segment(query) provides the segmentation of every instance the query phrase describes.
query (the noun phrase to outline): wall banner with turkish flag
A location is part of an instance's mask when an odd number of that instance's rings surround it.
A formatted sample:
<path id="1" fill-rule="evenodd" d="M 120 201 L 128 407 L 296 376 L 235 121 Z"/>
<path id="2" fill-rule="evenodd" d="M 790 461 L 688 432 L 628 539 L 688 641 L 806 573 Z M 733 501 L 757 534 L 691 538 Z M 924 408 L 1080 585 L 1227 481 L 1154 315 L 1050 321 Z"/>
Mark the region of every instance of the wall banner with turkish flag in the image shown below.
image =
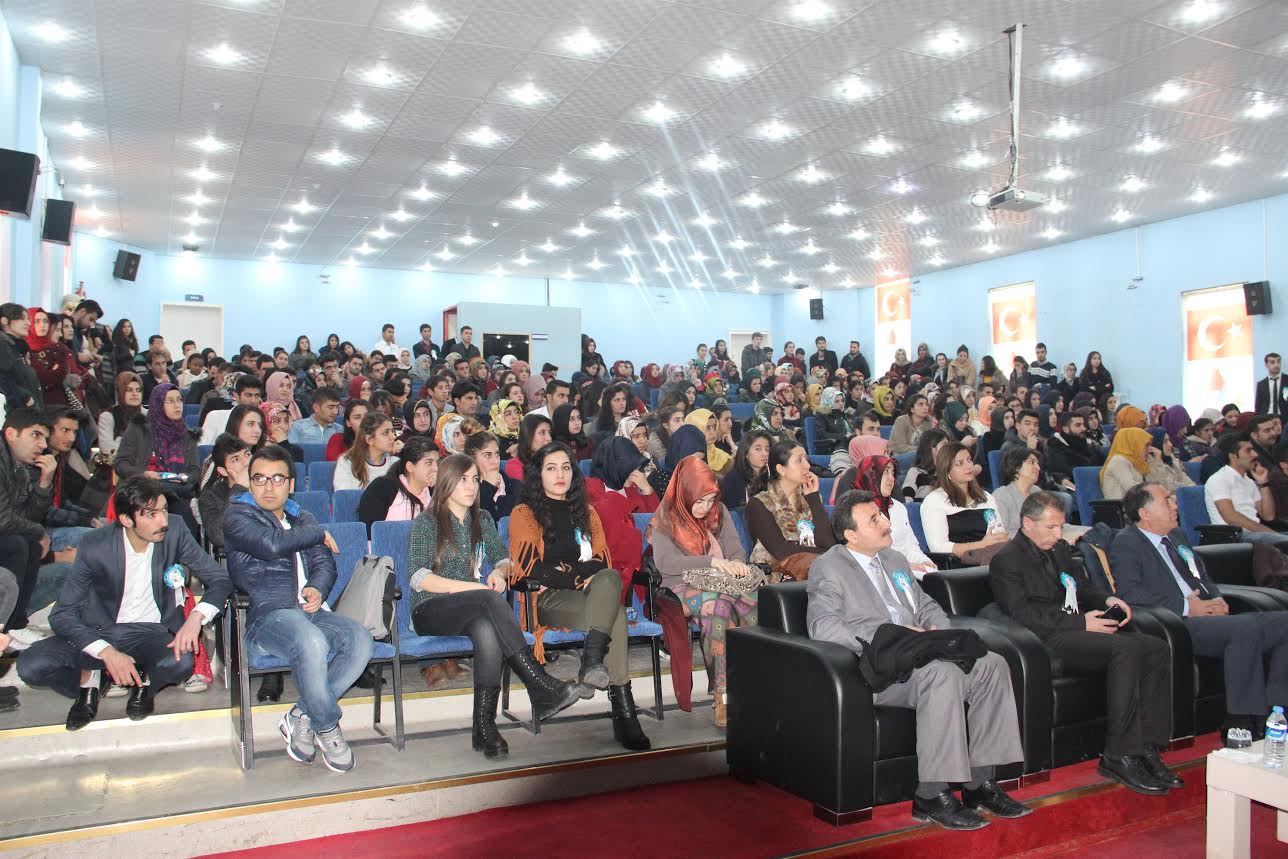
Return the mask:
<path id="1" fill-rule="evenodd" d="M 1224 404 L 1233 402 L 1243 409 L 1250 409 L 1254 401 L 1254 361 L 1251 323 L 1246 312 L 1242 283 L 1182 293 L 1180 298 L 1185 347 L 1183 371 L 1183 404 L 1195 418 L 1206 408 L 1221 408 Z"/>
<path id="2" fill-rule="evenodd" d="M 990 320 L 990 352 L 1002 374 L 1009 376 L 1015 355 L 1021 355 L 1028 361 L 1032 361 L 1037 338 L 1036 290 L 1034 281 L 990 289 L 988 296 Z"/>
<path id="3" fill-rule="evenodd" d="M 911 358 L 915 358 L 911 345 L 910 283 L 906 277 L 898 280 L 877 284 L 875 289 L 876 309 L 876 342 L 873 353 L 874 359 L 872 370 L 878 378 L 893 364 L 897 348 L 904 348 Z"/>

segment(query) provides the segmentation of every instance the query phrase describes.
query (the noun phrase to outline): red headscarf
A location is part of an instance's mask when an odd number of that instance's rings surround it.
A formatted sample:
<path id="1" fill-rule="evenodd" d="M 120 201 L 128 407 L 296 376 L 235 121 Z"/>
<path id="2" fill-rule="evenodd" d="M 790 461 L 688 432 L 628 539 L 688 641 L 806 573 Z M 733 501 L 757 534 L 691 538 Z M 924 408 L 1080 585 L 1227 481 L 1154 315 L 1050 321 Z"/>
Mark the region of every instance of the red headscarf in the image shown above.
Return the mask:
<path id="1" fill-rule="evenodd" d="M 875 503 L 883 514 L 887 514 L 892 502 L 892 497 L 882 495 L 880 490 L 883 477 L 887 468 L 893 466 L 895 474 L 896 486 L 898 478 L 898 464 L 895 459 L 884 456 L 867 456 L 861 462 L 856 471 L 853 488 L 857 490 L 864 490 L 873 494 Z"/>
<path id="2" fill-rule="evenodd" d="M 33 353 L 49 349 L 56 345 L 48 333 L 42 337 L 36 334 L 35 321 L 37 314 L 44 313 L 48 320 L 49 314 L 41 307 L 29 307 L 27 312 L 31 325 L 25 341 Z M 49 319 L 50 329 L 52 332 L 52 320 Z"/>
<path id="3" fill-rule="evenodd" d="M 364 382 L 368 381 L 365 376 L 359 375 L 350 380 L 348 387 L 349 398 L 359 398 L 361 394 L 361 388 Z M 373 393 L 374 391 L 374 383 L 373 385 Z"/>
<path id="4" fill-rule="evenodd" d="M 690 555 L 701 555 L 709 553 L 713 535 L 722 528 L 722 507 L 718 482 L 714 472 L 704 460 L 695 456 L 682 458 L 673 473 L 667 491 L 654 519 L 655 525 L 660 532 L 670 537 L 682 551 Z M 716 493 L 716 501 L 702 520 L 694 519 L 691 507 L 701 498 L 712 493 Z"/>
<path id="5" fill-rule="evenodd" d="M 660 388 L 665 380 L 662 375 L 660 367 L 655 363 L 649 363 L 644 366 L 641 371 L 641 377 L 645 384 L 652 388 Z"/>

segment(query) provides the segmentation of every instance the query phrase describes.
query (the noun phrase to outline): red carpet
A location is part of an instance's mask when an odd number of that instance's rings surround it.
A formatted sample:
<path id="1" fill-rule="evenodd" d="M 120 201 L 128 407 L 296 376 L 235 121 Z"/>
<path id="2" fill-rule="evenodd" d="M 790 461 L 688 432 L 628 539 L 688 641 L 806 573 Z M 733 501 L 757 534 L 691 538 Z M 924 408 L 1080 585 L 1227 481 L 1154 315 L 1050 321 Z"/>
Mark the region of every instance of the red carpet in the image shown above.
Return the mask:
<path id="1" fill-rule="evenodd" d="M 1200 762 L 1180 771 L 1188 786 L 1163 798 L 1144 798 L 1106 783 L 1095 773 L 1095 761 L 1055 770 L 1049 782 L 1017 790 L 1014 795 L 1037 806 L 1037 812 L 1021 821 L 998 821 L 975 833 L 951 833 L 912 821 L 909 802 L 877 808 L 871 821 L 838 829 L 813 818 L 809 804 L 765 784 L 748 785 L 723 777 L 664 784 L 580 798 L 492 810 L 464 816 L 229 853 L 220 856 L 271 859 L 308 855 L 320 859 L 379 855 L 383 857 L 496 857 L 522 855 L 554 857 L 588 855 L 588 832 L 616 857 L 728 856 L 769 857 L 795 854 L 892 857 L 952 855 L 956 859 L 1022 855 L 1026 857 L 1073 856 L 1095 842 L 1098 857 L 1169 855 L 1169 859 L 1202 855 L 1205 788 L 1202 758 L 1216 746 L 1216 734 L 1199 738 L 1194 747 L 1167 754 L 1168 763 Z M 1269 840 L 1254 856 L 1278 856 L 1271 817 Z M 1130 854 L 1116 849 L 1144 838 Z"/>

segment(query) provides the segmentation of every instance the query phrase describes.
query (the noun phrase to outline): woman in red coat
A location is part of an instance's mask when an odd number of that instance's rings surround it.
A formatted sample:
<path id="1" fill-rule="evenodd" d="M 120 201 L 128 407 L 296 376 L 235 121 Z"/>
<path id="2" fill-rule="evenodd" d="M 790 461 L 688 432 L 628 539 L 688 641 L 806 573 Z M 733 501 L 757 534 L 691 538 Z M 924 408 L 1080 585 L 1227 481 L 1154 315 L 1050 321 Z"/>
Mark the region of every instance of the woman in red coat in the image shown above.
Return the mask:
<path id="1" fill-rule="evenodd" d="M 79 367 L 71 350 L 52 336 L 50 315 L 42 308 L 32 307 L 27 309 L 31 325 L 26 340 L 28 346 L 30 363 L 40 382 L 44 404 L 48 407 L 73 405 L 68 397 L 67 388 L 78 389 L 82 386 L 84 371 Z"/>

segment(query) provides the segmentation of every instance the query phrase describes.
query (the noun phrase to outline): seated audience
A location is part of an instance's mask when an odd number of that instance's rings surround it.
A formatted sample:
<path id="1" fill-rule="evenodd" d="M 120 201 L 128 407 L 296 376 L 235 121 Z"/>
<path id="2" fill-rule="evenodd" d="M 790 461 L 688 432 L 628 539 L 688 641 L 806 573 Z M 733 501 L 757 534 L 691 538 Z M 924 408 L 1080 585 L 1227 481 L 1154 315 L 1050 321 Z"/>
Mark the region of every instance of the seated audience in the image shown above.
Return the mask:
<path id="1" fill-rule="evenodd" d="M 504 473 L 513 480 L 523 482 L 526 464 L 538 450 L 542 449 L 553 440 L 551 419 L 544 414 L 531 413 L 523 417 L 520 427 L 517 456 L 511 458 L 504 463 Z"/>
<path id="2" fill-rule="evenodd" d="M 209 399 L 203 409 L 210 409 L 202 413 L 201 424 L 200 444 L 213 444 L 218 435 L 226 431 L 231 411 L 235 405 L 244 405 L 257 408 L 263 399 L 264 383 L 254 376 L 249 374 L 242 374 L 233 380 L 233 389 L 235 395 L 221 388 L 220 395 Z M 149 395 L 149 408 L 151 408 L 151 399 Z"/>
<path id="3" fill-rule="evenodd" d="M 892 426 L 896 421 L 895 411 L 897 406 L 895 394 L 889 386 L 882 384 L 875 387 L 872 392 L 872 406 L 868 413 L 875 416 L 880 426 Z"/>
<path id="4" fill-rule="evenodd" d="M 936 659 L 914 669 L 909 678 L 873 692 L 873 703 L 879 706 L 913 708 L 918 722 L 917 763 L 918 781 L 912 807 L 913 817 L 953 830 L 974 830 L 989 825 L 982 811 L 1004 818 L 1021 818 L 1032 811 L 1006 794 L 995 780 L 996 767 L 1024 759 L 1011 678 L 1004 658 L 987 651 L 968 666 Z M 869 492 L 849 491 L 839 499 L 831 524 L 838 542 L 810 568 L 807 619 L 810 638 L 836 643 L 860 655 L 877 636 L 881 627 L 894 624 L 920 634 L 949 630 L 950 621 L 943 611 L 906 572 L 910 561 L 891 546 L 890 524 Z M 957 784 L 963 785 L 960 799 L 954 791 Z"/>
<path id="5" fill-rule="evenodd" d="M 129 689 L 125 715 L 136 722 L 154 713 L 156 693 L 167 686 L 184 682 L 193 673 L 193 655 L 199 644 L 202 627 L 219 613 L 233 588 L 227 573 L 202 550 L 179 518 L 168 514 L 166 494 L 158 481 L 137 474 L 120 482 L 113 496 L 116 521 L 87 535 L 48 619 L 55 635 L 32 644 L 18 659 L 18 675 L 31 687 L 49 687 L 74 701 L 64 724 L 68 731 L 77 731 L 95 719 L 103 692 L 111 682 Z M 184 600 L 173 595 L 186 586 L 182 574 L 175 579 L 168 569 L 177 564 L 201 580 L 205 594 L 190 613 L 185 613 Z M 153 577 L 165 570 L 163 589 Z"/>
<path id="6" fill-rule="evenodd" d="M 812 559 L 833 546 L 834 540 L 819 492 L 819 478 L 811 472 L 804 447 L 793 440 L 775 442 L 770 451 L 768 466 L 770 475 L 767 488 L 748 500 L 746 511 L 747 525 L 753 544 L 750 561 L 755 564 L 765 564 L 798 580 L 805 580 Z"/>
<path id="7" fill-rule="evenodd" d="M 956 401 L 948 401 L 944 407 L 944 418 L 942 426 L 942 430 L 946 433 L 948 440 L 960 443 L 972 449 L 977 440 L 970 418 L 970 410 L 967 404 Z"/>
<path id="8" fill-rule="evenodd" d="M 1260 542 L 1277 543 L 1288 540 L 1288 536 L 1265 524 L 1275 520 L 1277 513 L 1268 469 L 1255 458 L 1250 437 L 1246 432 L 1223 434 L 1218 440 L 1216 457 L 1226 464 L 1213 474 L 1204 485 L 1206 507 L 1211 523 L 1241 527 L 1240 540 L 1244 542 Z"/>
<path id="9" fill-rule="evenodd" d="M 8 630 L 12 648 L 22 649 L 43 637 L 28 628 L 28 604 L 35 588 L 41 562 L 50 549 L 50 539 L 41 524 L 51 504 L 56 463 L 55 457 L 46 451 L 51 428 L 47 419 L 35 409 L 11 407 L 6 414 L 3 426 L 4 445 L 0 445 L 0 568 L 9 570 L 17 580 L 18 589 L 8 613 L 0 618 L 0 627 Z"/>
<path id="10" fill-rule="evenodd" d="M 848 487 L 856 488 L 857 468 L 865 458 L 872 456 L 888 456 L 888 442 L 877 433 L 870 434 L 860 433 L 851 439 L 844 455 L 834 455 L 831 464 L 831 472 L 837 475 L 839 467 L 839 478 L 835 480 L 827 504 L 834 504 L 837 497 Z M 867 417 L 863 418 L 864 426 L 875 425 L 875 421 Z"/>
<path id="11" fill-rule="evenodd" d="M 345 404 L 343 430 L 334 434 L 328 439 L 325 454 L 326 461 L 336 461 L 351 448 L 363 421 L 370 411 L 370 405 L 366 400 L 358 398 L 350 398 Z"/>
<path id="12" fill-rule="evenodd" d="M 525 580 L 531 589 L 525 596 L 533 611 L 536 659 L 544 661 L 543 636 L 548 627 L 587 630 L 577 681 L 591 690 L 608 689 L 615 740 L 629 750 L 647 750 L 651 745 L 639 726 L 627 665 L 628 641 L 621 575 L 613 567 L 600 518 L 587 501 L 585 483 L 570 448 L 555 441 L 540 449 L 526 464 L 521 499 L 510 516 L 511 585 Z"/>
<path id="13" fill-rule="evenodd" d="M 844 450 L 853 434 L 853 430 L 844 412 L 841 391 L 834 387 L 827 387 L 822 389 L 819 402 L 814 411 L 814 449 L 810 452 L 817 455 L 831 456 L 838 450 Z"/>
<path id="14" fill-rule="evenodd" d="M 1086 439 L 1086 416 L 1079 411 L 1066 411 L 1060 414 L 1060 431 L 1050 438 L 1045 447 L 1045 465 L 1052 480 L 1062 483 L 1073 480 L 1073 469 L 1081 467 L 1098 467 L 1104 463 L 1100 449 Z"/>
<path id="15" fill-rule="evenodd" d="M 382 413 L 371 411 L 363 420 L 354 440 L 352 447 L 337 460 L 333 480 L 333 492 L 345 489 L 365 489 L 374 479 L 387 473 L 394 466 L 397 441 L 397 434 L 390 419 Z"/>
<path id="16" fill-rule="evenodd" d="M 695 455 L 705 459 L 708 447 L 705 436 L 702 431 L 689 424 L 683 424 L 670 436 L 665 459 L 646 476 L 659 498 L 665 495 L 672 474 L 680 461 L 687 456 Z"/>
<path id="17" fill-rule="evenodd" d="M 373 524 L 378 521 L 407 521 L 415 519 L 429 507 L 432 490 L 435 486 L 440 454 L 433 442 L 425 437 L 414 437 L 404 446 L 388 472 L 371 480 L 363 492 L 357 507 L 357 518 L 366 525 L 369 536 Z"/>
<path id="18" fill-rule="evenodd" d="M 1142 429 L 1131 427 L 1117 429 L 1104 465 L 1101 469 L 1100 479 L 1103 496 L 1107 499 L 1121 500 L 1128 489 L 1148 479 L 1158 482 L 1174 480 L 1174 476 L 1168 474 L 1169 468 L 1162 463 L 1162 450 L 1152 446 L 1150 434 Z"/>
<path id="19" fill-rule="evenodd" d="M 1097 402 L 1114 392 L 1114 384 L 1113 379 L 1107 368 L 1103 366 L 1101 354 L 1097 351 L 1090 351 L 1085 363 L 1078 377 L 1077 391 L 1090 393 Z"/>
<path id="20" fill-rule="evenodd" d="M 762 430 L 752 430 L 743 434 L 734 457 L 733 467 L 720 479 L 720 490 L 723 502 L 730 510 L 746 507 L 747 499 L 766 489 L 768 478 L 768 467 L 769 451 L 774 439 L 770 434 Z"/>
<path id="21" fill-rule="evenodd" d="M 425 514 L 414 517 L 408 552 L 413 628 L 421 636 L 469 636 L 473 650 L 474 700 L 472 723 L 472 747 L 490 759 L 508 755 L 508 745 L 495 725 L 503 665 L 508 664 L 524 683 L 539 721 L 545 720 L 579 700 L 583 692 L 577 683 L 560 681 L 550 676 L 532 654 L 504 596 L 512 564 L 491 516 L 478 505 L 478 469 L 467 455 L 451 455 L 439 464 L 436 491 Z"/>
<path id="22" fill-rule="evenodd" d="M 897 497 L 896 490 L 898 486 L 898 465 L 897 460 L 882 454 L 865 457 L 855 469 L 848 471 L 842 479 L 837 481 L 840 496 L 852 490 L 861 490 L 872 494 L 874 502 L 891 524 L 891 535 L 894 549 L 908 559 L 913 573 L 919 578 L 925 573 L 937 569 L 934 563 L 923 551 L 916 535 L 912 530 L 904 500 Z"/>
<path id="23" fill-rule="evenodd" d="M 706 441 L 706 462 L 718 476 L 722 476 L 728 472 L 732 466 L 733 457 L 718 445 L 719 437 L 718 419 L 710 409 L 698 408 L 690 412 L 685 419 L 685 423 L 695 427 L 702 432 Z"/>
<path id="24" fill-rule="evenodd" d="M 516 403 L 508 399 L 503 398 L 497 400 L 490 408 L 489 414 L 490 418 L 489 432 L 497 441 L 501 454 L 501 459 L 511 459 L 516 456 L 519 448 L 519 434 L 522 417 L 521 409 Z"/>
<path id="25" fill-rule="evenodd" d="M 1278 440 L 1282 430 L 1282 421 L 1277 415 L 1261 414 L 1253 416 L 1247 423 L 1247 429 L 1253 449 L 1254 458 L 1268 469 L 1273 468 L 1273 458 L 1271 452 Z"/>
<path id="26" fill-rule="evenodd" d="M 489 432 L 479 432 L 468 436 L 463 446 L 463 453 L 473 459 L 479 474 L 480 507 L 492 517 L 495 523 L 509 515 L 518 498 L 521 482 L 504 473 L 497 439 Z"/>
<path id="27" fill-rule="evenodd" d="M 551 417 L 553 439 L 573 449 L 576 460 L 593 459 L 596 443 L 583 432 L 584 424 L 580 407 L 566 402 L 554 410 Z"/>
<path id="28" fill-rule="evenodd" d="M 620 573 L 625 587 L 624 598 L 629 592 L 629 584 L 642 566 L 642 546 L 633 516 L 637 513 L 652 513 L 658 508 L 659 498 L 641 470 L 645 460 L 632 443 L 619 437 L 609 436 L 597 450 L 586 485 L 588 500 L 599 517 L 615 570 Z"/>
<path id="29" fill-rule="evenodd" d="M 44 415 L 50 426 L 50 433 L 47 443 L 47 454 L 54 457 L 56 464 L 53 477 L 51 502 L 42 521 L 51 543 L 51 550 L 56 561 L 70 562 L 74 560 L 77 547 L 83 537 L 96 527 L 95 520 L 101 508 L 92 509 L 85 493 L 92 475 L 89 467 L 75 446 L 80 426 L 77 417 L 64 406 L 48 407 Z"/>
<path id="30" fill-rule="evenodd" d="M 375 646 L 370 634 L 359 622 L 326 609 L 324 601 L 335 583 L 338 548 L 333 538 L 312 516 L 289 499 L 293 480 L 293 461 L 287 452 L 271 444 L 255 453 L 250 464 L 250 492 L 233 498 L 224 520 L 229 573 L 237 587 L 251 598 L 245 641 L 249 654 L 275 657 L 288 663 L 300 698 L 278 723 L 289 756 L 298 763 L 312 764 L 319 746 L 324 764 L 335 773 L 352 770 L 355 758 L 340 729 L 340 698 L 366 668 Z"/>
<path id="31" fill-rule="evenodd" d="M 980 469 L 972 460 L 968 449 L 958 443 L 947 443 L 936 456 L 936 486 L 922 501 L 921 517 L 928 550 L 933 553 L 954 554 L 969 566 L 985 565 L 1006 544 L 1007 538 L 993 497 L 978 484 L 977 477 Z"/>
<path id="32" fill-rule="evenodd" d="M 682 460 L 652 521 L 649 533 L 654 559 L 664 587 L 680 597 L 686 616 L 699 621 L 704 661 L 712 687 L 715 726 L 725 728 L 727 721 L 725 696 L 727 688 L 725 641 L 728 628 L 757 624 L 756 584 L 739 583 L 735 579 L 761 578 L 746 564 L 746 554 L 728 509 L 722 504 L 715 472 L 696 456 Z M 718 590 L 714 579 L 721 579 Z"/>
<path id="33" fill-rule="evenodd" d="M 142 383 L 136 373 L 126 371 L 117 374 L 114 385 L 116 394 L 116 404 L 100 412 L 97 422 L 97 445 L 101 454 L 109 461 L 116 456 L 122 438 L 134 417 L 142 413 L 143 400 Z"/>
<path id="34" fill-rule="evenodd" d="M 294 420 L 290 426 L 289 441 L 296 445 L 305 444 L 327 444 L 331 437 L 343 431 L 335 424 L 340 411 L 340 395 L 338 389 L 324 385 L 312 393 L 311 413 L 308 418 Z"/>
<path id="35" fill-rule="evenodd" d="M 1132 622 L 1132 607 L 1122 599 L 1100 592 L 1089 579 L 1079 556 L 1061 537 L 1065 518 L 1063 503 L 1051 493 L 1039 492 L 1026 498 L 1021 509 L 1021 530 L 990 563 L 990 585 L 999 605 L 1008 616 L 1035 633 L 1070 673 L 1105 673 L 1107 712 L 1105 746 L 1097 772 L 1144 796 L 1159 796 L 1185 785 L 1163 762 L 1159 752 L 1170 742 L 1172 701 L 1169 646 L 1161 639 L 1142 633 Z M 1120 621 L 1104 616 L 1108 610 L 1117 608 L 1123 615 Z"/>
<path id="36" fill-rule="evenodd" d="M 261 444 L 276 444 L 291 453 L 294 461 L 298 463 L 304 463 L 304 454 L 302 448 L 288 439 L 293 422 L 288 410 L 278 402 L 264 402 L 258 407 L 262 417 L 263 429 Z"/>
<path id="37" fill-rule="evenodd" d="M 193 497 L 200 473 L 198 458 L 196 431 L 189 429 L 183 419 L 183 399 L 178 387 L 162 383 L 153 388 L 146 416 L 140 414 L 135 416 L 121 441 L 114 464 L 115 473 L 122 479 L 139 474 L 161 481 L 168 500 L 169 511 L 184 520 L 194 537 L 199 537 L 199 530 L 189 503 Z"/>
<path id="38" fill-rule="evenodd" d="M 921 501 L 935 488 L 937 480 L 936 457 L 940 449 L 950 442 L 946 431 L 938 429 L 932 429 L 926 431 L 921 437 L 917 445 L 914 463 L 909 469 L 902 483 L 901 494 L 904 501 Z"/>
<path id="39" fill-rule="evenodd" d="M 231 497 L 249 491 L 249 466 L 253 446 L 228 433 L 223 433 L 217 439 L 209 458 L 210 471 L 203 481 L 198 493 L 197 502 L 204 535 L 211 546 L 222 553 L 225 544 L 223 524 L 225 514 Z"/>

